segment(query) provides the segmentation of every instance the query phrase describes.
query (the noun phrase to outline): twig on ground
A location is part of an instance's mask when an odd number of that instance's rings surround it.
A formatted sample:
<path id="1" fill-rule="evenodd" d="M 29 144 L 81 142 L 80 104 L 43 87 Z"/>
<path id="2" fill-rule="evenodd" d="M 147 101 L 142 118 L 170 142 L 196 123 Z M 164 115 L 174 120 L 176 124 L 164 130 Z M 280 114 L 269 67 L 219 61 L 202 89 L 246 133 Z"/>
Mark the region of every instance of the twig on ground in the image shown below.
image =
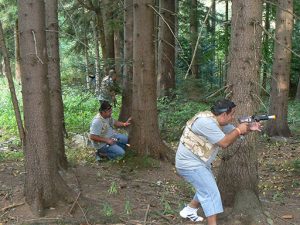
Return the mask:
<path id="1" fill-rule="evenodd" d="M 25 220 L 24 222 L 38 221 L 51 220 L 60 220 L 63 218 L 57 218 L 59 217 L 55 218 L 38 218 Z"/>
<path id="2" fill-rule="evenodd" d="M 76 199 L 75 200 L 72 205 L 69 211 L 69 214 L 72 215 L 75 204 L 77 203 L 79 198 L 81 194 L 81 192 L 79 192 Z"/>
<path id="3" fill-rule="evenodd" d="M 83 210 L 78 201 L 77 204 L 81 210 L 83 214 L 87 224 L 87 225 L 91 224 L 88 222 L 87 216 L 86 218 L 86 214 Z"/>
<path id="4" fill-rule="evenodd" d="M 7 211 L 3 213 L 0 217 L 1 218 L 6 214 L 9 212 Z"/>
<path id="5" fill-rule="evenodd" d="M 18 203 L 10 205 L 1 209 L 0 211 L 3 212 L 11 208 L 12 208 L 23 205 L 26 203 L 24 202 L 20 203 Z"/>
<path id="6" fill-rule="evenodd" d="M 148 214 L 150 207 L 150 203 L 149 205 L 148 203 L 147 208 L 144 219 L 144 225 L 146 225 L 147 221 Z"/>
<path id="7" fill-rule="evenodd" d="M 280 220 L 285 222 L 286 223 L 294 225 L 296 225 L 296 224 L 287 220 L 282 218 L 273 212 L 270 212 L 270 215 L 271 214 L 276 218 L 280 219 Z M 270 209 L 268 210 L 270 211 Z"/>

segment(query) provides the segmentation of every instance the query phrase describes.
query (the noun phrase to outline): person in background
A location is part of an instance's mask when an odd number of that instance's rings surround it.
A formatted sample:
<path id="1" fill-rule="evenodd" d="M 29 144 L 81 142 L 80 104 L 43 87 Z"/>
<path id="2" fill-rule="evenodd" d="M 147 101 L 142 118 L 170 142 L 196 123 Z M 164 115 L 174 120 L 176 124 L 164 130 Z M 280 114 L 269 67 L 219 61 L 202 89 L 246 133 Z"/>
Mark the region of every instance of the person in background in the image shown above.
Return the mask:
<path id="1" fill-rule="evenodd" d="M 110 73 L 102 79 L 100 87 L 98 99 L 100 102 L 101 103 L 104 101 L 106 101 L 112 104 L 116 105 L 116 95 L 119 91 L 119 89 L 117 83 L 117 77 L 116 73 L 114 69 L 112 69 L 108 72 Z"/>
<path id="2" fill-rule="evenodd" d="M 117 159 L 123 157 L 125 153 L 125 148 L 128 143 L 128 136 L 124 134 L 117 133 L 113 127 L 126 127 L 130 125 L 131 117 L 125 122 L 115 120 L 111 117 L 112 113 L 112 107 L 110 103 L 106 101 L 103 101 L 99 109 L 99 113 L 94 117 L 91 123 L 90 130 L 90 135 L 89 137 L 91 141 L 93 146 L 96 150 L 96 160 L 99 161 L 101 160 L 101 156 L 107 156 L 111 160 Z"/>
<path id="3" fill-rule="evenodd" d="M 251 131 L 260 131 L 261 127 L 260 123 L 256 122 L 251 124 L 245 123 L 241 123 L 236 127 L 229 123 L 234 120 L 235 109 L 236 105 L 231 100 L 223 99 L 218 101 L 212 106 L 211 111 L 200 112 L 188 121 L 181 137 L 179 145 L 177 150 L 175 163 L 177 172 L 187 181 L 192 184 L 196 191 L 195 195 L 189 204 L 180 211 L 180 216 L 195 222 L 204 220 L 203 218 L 197 215 L 198 208 L 201 204 L 209 225 L 217 225 L 217 214 L 222 213 L 223 209 L 221 198 L 214 176 L 211 170 L 211 165 L 215 158 L 220 148 L 225 149 L 237 140 L 242 135 L 244 135 Z"/>

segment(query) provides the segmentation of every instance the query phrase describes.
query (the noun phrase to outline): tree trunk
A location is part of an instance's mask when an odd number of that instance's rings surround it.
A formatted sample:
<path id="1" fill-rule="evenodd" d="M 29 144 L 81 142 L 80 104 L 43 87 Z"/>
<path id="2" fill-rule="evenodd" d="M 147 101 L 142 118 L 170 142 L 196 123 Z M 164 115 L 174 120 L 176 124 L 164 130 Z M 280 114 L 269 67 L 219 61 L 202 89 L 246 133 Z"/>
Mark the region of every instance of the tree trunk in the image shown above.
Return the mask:
<path id="1" fill-rule="evenodd" d="M 295 100 L 300 101 L 300 75 L 298 78 L 298 83 L 297 90 L 295 98 Z"/>
<path id="2" fill-rule="evenodd" d="M 124 3 L 125 8 L 124 11 L 124 63 L 125 61 L 124 68 L 124 76 L 122 80 L 122 104 L 120 113 L 119 118 L 120 121 L 125 121 L 130 115 L 131 117 L 132 109 L 132 85 L 133 71 L 132 67 L 133 55 L 133 0 L 125 0 Z"/>
<path id="3" fill-rule="evenodd" d="M 25 200 L 31 208 L 34 214 L 42 216 L 44 211 L 43 209 L 47 207 L 54 206 L 57 201 L 61 199 L 70 198 L 71 193 L 62 179 L 58 172 L 56 157 L 56 152 L 52 150 L 54 142 L 50 115 L 51 111 L 49 95 L 49 90 L 47 78 L 47 54 L 45 26 L 45 10 L 44 1 L 34 0 L 18 0 L 20 37 L 20 52 L 22 80 L 22 91 L 24 111 L 24 116 L 25 134 L 24 141 L 25 163 L 25 185 L 24 190 L 25 196 Z"/>
<path id="4" fill-rule="evenodd" d="M 264 32 L 263 39 L 263 70 L 262 75 L 261 90 L 260 92 L 262 96 L 266 96 L 267 92 L 266 93 L 267 87 L 267 82 L 269 67 L 268 63 L 269 61 L 268 59 L 270 54 L 271 54 L 270 50 L 269 35 L 268 33 L 270 29 L 270 12 L 271 8 L 270 7 L 270 3 L 267 3 L 266 1 L 265 20 L 265 29 L 267 32 Z"/>
<path id="5" fill-rule="evenodd" d="M 94 11 L 96 15 L 95 16 L 95 22 L 96 20 L 95 28 L 96 26 L 99 33 L 98 34 L 98 38 L 100 42 L 101 48 L 102 58 L 105 59 L 107 58 L 107 51 L 106 44 L 105 40 L 106 40 L 104 29 L 102 12 L 101 7 L 100 9 L 102 3 L 98 2 L 94 2 L 94 5 L 92 1 L 77 0 L 83 7 L 91 11 Z M 107 71 L 106 71 L 107 73 L 109 72 Z M 99 50 L 99 47 L 98 48 Z"/>
<path id="6" fill-rule="evenodd" d="M 97 24 L 92 22 L 93 35 L 94 39 L 95 47 L 94 46 L 95 56 L 95 78 L 96 82 L 95 93 L 97 95 L 99 95 L 100 91 L 101 82 L 100 71 L 100 67 L 99 62 L 100 62 L 99 45 L 99 36 L 97 26 Z"/>
<path id="7" fill-rule="evenodd" d="M 67 158 L 65 153 L 64 134 L 63 135 L 64 127 L 64 110 L 63 106 L 61 85 L 60 72 L 60 65 L 59 46 L 58 33 L 59 29 L 58 24 L 58 4 L 57 0 L 53 0 L 49 1 L 45 1 L 46 13 L 46 30 L 48 58 L 48 77 L 50 96 L 51 113 L 52 121 L 52 125 L 53 137 L 55 141 L 53 146 L 57 154 L 57 164 L 59 168 L 67 169 L 68 165 Z"/>
<path id="8" fill-rule="evenodd" d="M 198 30 L 198 26 L 197 7 L 197 0 L 191 0 L 190 9 L 190 35 L 191 49 L 192 51 L 191 53 L 192 57 L 195 51 L 196 51 L 195 57 L 192 59 L 191 66 L 192 77 L 194 78 L 198 78 L 200 77 L 198 74 L 199 67 L 198 66 L 198 56 L 197 52 L 198 46 L 196 46 L 197 44 Z"/>
<path id="9" fill-rule="evenodd" d="M 211 32 L 212 48 L 212 53 L 210 69 L 209 68 L 211 78 L 213 78 L 210 80 L 213 80 L 214 74 L 216 70 L 216 48 L 217 50 L 216 41 L 216 22 L 217 18 L 216 7 L 216 0 L 210 0 L 212 1 L 211 6 L 211 29 L 210 34 Z"/>
<path id="10" fill-rule="evenodd" d="M 291 132 L 288 126 L 287 118 L 288 110 L 288 104 L 289 86 L 290 78 L 291 56 L 291 50 L 290 52 L 292 41 L 293 19 L 293 1 L 279 0 L 278 3 L 276 17 L 276 21 L 275 36 L 276 40 L 274 50 L 274 57 L 272 69 L 271 94 L 270 99 L 270 103 L 269 114 L 276 114 L 276 120 L 268 121 L 266 131 L 269 136 L 280 136 L 287 137 L 291 136 Z"/>
<path id="11" fill-rule="evenodd" d="M 230 23 L 229 18 L 229 5 L 228 1 L 230 0 L 225 0 L 225 29 L 224 34 L 225 56 L 225 60 L 224 71 L 224 76 L 223 81 L 225 87 L 227 84 L 227 78 L 228 64 L 229 50 L 228 52 L 229 46 L 229 40 L 230 36 L 229 31 L 229 27 Z"/>
<path id="12" fill-rule="evenodd" d="M 158 85 L 157 92 L 159 97 L 167 96 L 171 96 L 171 90 L 175 88 L 175 36 L 174 38 L 175 32 L 175 0 L 160 0 L 160 6 L 159 29 L 158 38 L 159 42 L 158 47 Z"/>
<path id="13" fill-rule="evenodd" d="M 100 43 L 102 56 L 103 61 L 105 61 L 105 58 L 106 60 L 108 56 L 107 52 L 107 49 L 105 41 L 106 40 L 105 36 L 104 27 L 102 16 L 101 10 L 100 9 L 96 11 L 97 27 L 98 27 Z M 105 72 L 104 73 L 105 75 Z"/>
<path id="14" fill-rule="evenodd" d="M 261 31 L 257 23 L 261 24 L 262 16 L 262 1 L 258 0 L 249 1 L 247 0 L 232 1 L 232 22 L 230 52 L 230 65 L 228 71 L 228 85 L 230 85 L 230 89 L 233 101 L 237 104 L 236 117 L 243 115 L 251 115 L 258 110 L 259 103 L 257 96 L 259 92 L 258 81 L 260 68 L 261 48 Z M 219 169 L 218 182 L 222 196 L 223 201 L 225 205 L 234 205 L 235 214 L 242 214 L 247 215 L 249 219 L 254 220 L 259 219 L 261 214 L 261 207 L 258 198 L 258 175 L 257 166 L 258 168 L 257 152 L 255 146 L 256 139 L 254 134 L 249 134 L 241 143 L 237 143 L 229 149 L 224 150 L 225 155 Z"/>
<path id="15" fill-rule="evenodd" d="M 20 140 L 23 147 L 24 135 L 24 129 L 20 111 L 17 97 L 15 91 L 15 89 L 12 75 L 8 53 L 5 43 L 4 34 L 1 21 L 0 22 L 0 49 L 2 52 L 4 60 L 5 68 L 5 75 L 7 78 L 10 91 L 13 105 L 14 110 L 17 123 Z"/>
<path id="16" fill-rule="evenodd" d="M 94 76 L 94 73 L 92 72 L 90 73 L 89 55 L 88 48 L 89 48 L 89 44 L 87 36 L 87 33 L 85 29 L 84 36 L 84 40 L 83 38 L 84 46 L 84 55 L 85 69 L 86 85 L 87 89 L 90 90 L 94 89 L 95 88 L 95 84 L 94 86 L 91 81 L 90 76 Z"/>
<path id="17" fill-rule="evenodd" d="M 154 13 L 153 8 L 154 4 L 154 0 L 133 0 L 133 8 L 134 26 L 133 37 L 133 86 L 132 109 L 132 118 L 134 122 L 130 134 L 132 147 L 139 155 L 149 155 L 161 159 L 165 159 L 167 155 L 167 148 L 162 141 L 160 135 L 158 125 L 158 117 L 156 101 L 156 83 L 157 77 L 155 74 L 155 67 L 154 28 Z M 142 20 L 139 18 L 145 18 Z"/>
<path id="18" fill-rule="evenodd" d="M 121 68 L 121 38 L 120 31 L 119 29 L 115 29 L 114 34 L 114 50 L 115 66 L 115 70 L 118 78 L 120 78 L 122 73 Z"/>
<path id="19" fill-rule="evenodd" d="M 20 64 L 20 58 L 19 41 L 19 35 L 18 20 L 16 20 L 15 29 L 15 77 L 20 83 L 21 81 Z"/>
<path id="20" fill-rule="evenodd" d="M 114 1 L 108 0 L 102 0 L 101 8 L 102 18 L 104 30 L 105 37 L 106 53 L 106 58 L 104 58 L 105 62 L 104 63 L 106 74 L 108 74 L 108 71 L 115 66 L 114 57 L 114 32 L 110 25 L 113 21 L 114 20 L 113 13 L 115 5 Z"/>

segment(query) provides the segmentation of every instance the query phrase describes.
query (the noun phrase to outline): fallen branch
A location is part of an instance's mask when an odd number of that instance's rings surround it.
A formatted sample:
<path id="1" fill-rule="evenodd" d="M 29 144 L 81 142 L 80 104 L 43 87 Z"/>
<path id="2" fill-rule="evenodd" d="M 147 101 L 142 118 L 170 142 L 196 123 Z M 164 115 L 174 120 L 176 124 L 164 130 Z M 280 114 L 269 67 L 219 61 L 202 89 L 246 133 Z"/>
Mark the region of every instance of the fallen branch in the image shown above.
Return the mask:
<path id="1" fill-rule="evenodd" d="M 73 211 L 73 209 L 75 205 L 78 201 L 79 198 L 81 194 L 81 192 L 79 192 L 76 199 L 75 200 L 72 205 L 69 211 L 69 214 L 72 215 Z"/>
<path id="2" fill-rule="evenodd" d="M 213 97 L 225 89 L 226 89 L 230 86 L 228 85 L 225 86 L 213 93 L 206 97 L 206 99 Z"/>
<path id="3" fill-rule="evenodd" d="M 87 224 L 88 225 L 90 224 L 87 219 L 86 214 L 83 210 L 79 203 L 77 201 L 77 203 L 83 214 Z"/>
<path id="4" fill-rule="evenodd" d="M 146 225 L 147 221 L 148 214 L 150 207 L 150 203 L 149 205 L 148 203 L 147 208 L 144 219 L 144 225 Z"/>
<path id="5" fill-rule="evenodd" d="M 18 203 L 10 205 L 1 209 L 1 212 L 4 212 L 9 209 L 14 208 L 18 206 L 24 205 L 26 203 L 24 202 L 20 203 Z"/>

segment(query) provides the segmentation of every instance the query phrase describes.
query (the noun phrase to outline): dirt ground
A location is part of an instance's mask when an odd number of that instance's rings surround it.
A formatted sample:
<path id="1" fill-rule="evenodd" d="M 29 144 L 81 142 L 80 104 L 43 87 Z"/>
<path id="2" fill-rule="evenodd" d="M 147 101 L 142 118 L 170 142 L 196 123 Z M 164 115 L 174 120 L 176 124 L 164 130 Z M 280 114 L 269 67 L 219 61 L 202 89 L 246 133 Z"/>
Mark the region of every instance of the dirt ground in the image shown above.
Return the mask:
<path id="1" fill-rule="evenodd" d="M 45 217 L 35 218 L 24 201 L 23 191 L 24 179 L 24 166 L 22 161 L 5 161 L 0 163 L 0 224 L 132 224 L 158 224 L 195 224 L 180 218 L 178 213 L 184 204 L 188 202 L 193 195 L 193 190 L 187 183 L 176 174 L 174 165 L 164 162 L 153 161 L 144 159 L 139 163 L 126 161 L 126 157 L 124 162 L 113 162 L 89 163 L 88 161 L 79 163 L 71 163 L 71 167 L 68 172 L 62 174 L 69 185 L 81 195 L 98 201 L 91 207 L 82 207 L 74 198 L 74 204 L 66 205 L 62 202 L 54 208 L 47 209 Z M 261 141 L 259 145 L 259 159 L 260 197 L 269 225 L 300 224 L 300 172 L 294 170 L 291 162 L 300 158 L 299 138 L 295 138 L 283 141 L 281 140 Z M 226 218 L 220 219 L 219 224 L 228 225 Z M 198 214 L 203 215 L 203 211 L 199 210 Z M 230 208 L 226 208 L 225 212 L 230 212 Z M 207 224 L 203 222 L 198 224 Z"/>

